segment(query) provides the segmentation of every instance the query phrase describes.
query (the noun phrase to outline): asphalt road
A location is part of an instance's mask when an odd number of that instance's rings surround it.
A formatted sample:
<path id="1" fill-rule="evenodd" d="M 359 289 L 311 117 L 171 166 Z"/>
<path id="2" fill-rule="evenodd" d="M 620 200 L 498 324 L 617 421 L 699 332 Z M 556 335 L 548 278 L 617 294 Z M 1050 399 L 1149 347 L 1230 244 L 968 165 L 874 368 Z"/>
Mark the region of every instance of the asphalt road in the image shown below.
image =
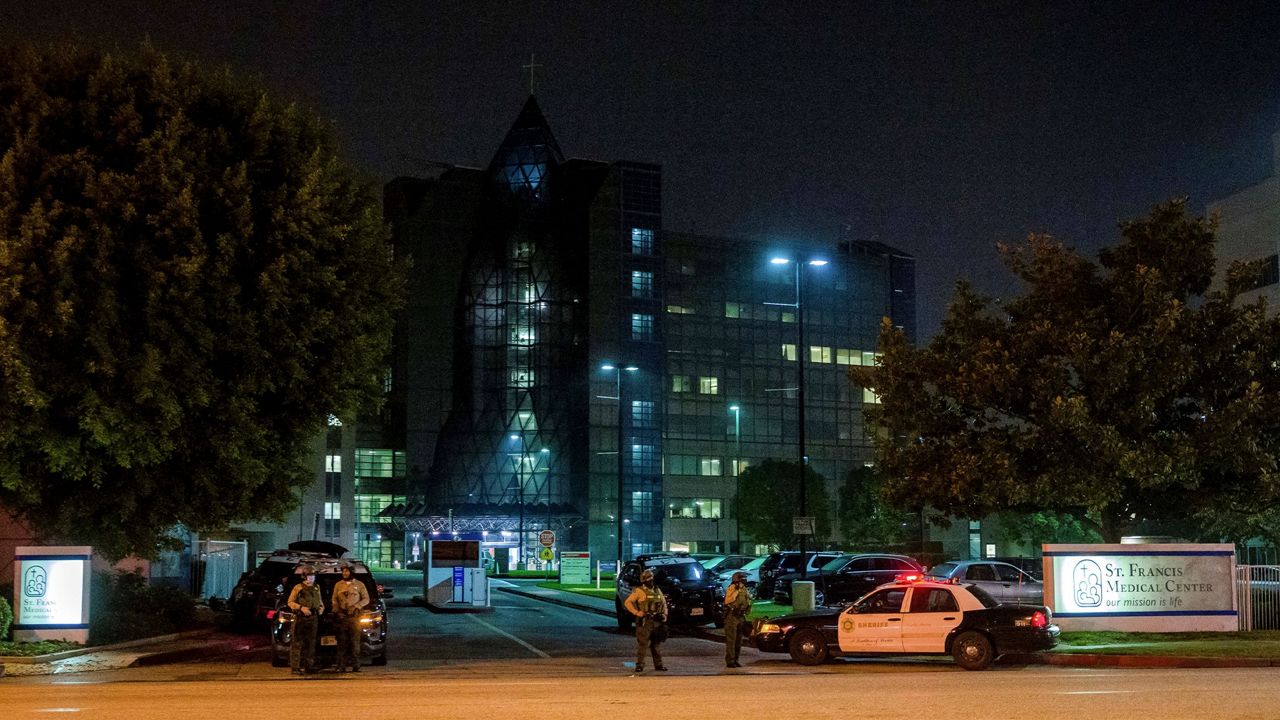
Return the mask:
<path id="1" fill-rule="evenodd" d="M 325 673 L 300 679 L 269 665 L 265 650 L 231 654 L 201 662 L 103 672 L 0 680 L 0 715 L 7 719 L 69 714 L 108 718 L 257 718 L 299 713 L 318 718 L 332 712 L 370 718 L 615 718 L 651 715 L 666 720 L 722 715 L 756 718 L 1014 719 L 1197 720 L 1221 718 L 1271 720 L 1280 716 L 1280 669 L 1161 670 L 1093 669 L 1005 665 L 983 672 L 965 672 L 945 659 L 921 661 L 846 660 L 814 668 L 799 667 L 784 656 L 745 650 L 743 670 L 724 670 L 721 645 L 694 637 L 675 637 L 665 646 L 671 672 L 633 674 L 634 638 L 619 633 L 611 618 L 503 593 L 496 594 L 494 612 L 479 616 L 434 614 L 407 603 L 413 590 L 399 587 L 390 612 L 394 634 L 388 667 L 366 667 L 360 675 Z"/>

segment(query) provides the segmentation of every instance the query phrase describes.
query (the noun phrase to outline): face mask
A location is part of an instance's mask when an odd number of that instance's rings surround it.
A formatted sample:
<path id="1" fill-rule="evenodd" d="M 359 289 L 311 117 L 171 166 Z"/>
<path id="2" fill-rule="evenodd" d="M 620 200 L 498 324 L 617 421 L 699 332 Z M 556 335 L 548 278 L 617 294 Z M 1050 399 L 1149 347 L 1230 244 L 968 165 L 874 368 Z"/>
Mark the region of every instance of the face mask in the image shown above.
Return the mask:
<path id="1" fill-rule="evenodd" d="M 307 584 L 314 584 L 315 580 L 316 579 L 314 575 L 308 575 L 307 577 L 306 575 L 306 580 Z"/>

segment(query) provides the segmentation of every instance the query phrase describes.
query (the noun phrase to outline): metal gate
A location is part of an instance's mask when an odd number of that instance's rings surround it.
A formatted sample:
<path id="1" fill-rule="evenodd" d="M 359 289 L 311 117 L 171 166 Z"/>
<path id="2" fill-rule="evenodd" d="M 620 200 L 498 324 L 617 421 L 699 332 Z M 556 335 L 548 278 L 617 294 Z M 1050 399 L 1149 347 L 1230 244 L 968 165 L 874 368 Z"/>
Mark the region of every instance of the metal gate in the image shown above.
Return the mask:
<path id="1" fill-rule="evenodd" d="M 197 575 L 198 595 L 205 598 L 229 598 L 232 590 L 247 567 L 247 543 L 240 541 L 201 540 L 198 544 Z"/>
<path id="2" fill-rule="evenodd" d="M 1240 631 L 1280 629 L 1280 565 L 1238 565 L 1236 569 L 1236 585 L 1237 603 Z"/>

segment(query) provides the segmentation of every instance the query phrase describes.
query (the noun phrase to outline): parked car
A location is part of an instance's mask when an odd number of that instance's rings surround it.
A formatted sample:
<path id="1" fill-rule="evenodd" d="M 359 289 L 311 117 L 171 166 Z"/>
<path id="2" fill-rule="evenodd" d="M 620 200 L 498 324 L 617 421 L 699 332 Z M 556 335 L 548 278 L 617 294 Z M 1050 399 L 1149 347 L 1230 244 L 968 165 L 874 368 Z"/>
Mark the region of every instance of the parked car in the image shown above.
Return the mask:
<path id="1" fill-rule="evenodd" d="M 364 584 L 369 594 L 370 602 L 360 617 L 361 633 L 361 660 L 376 665 L 385 665 L 387 661 L 387 610 L 378 584 L 365 564 L 359 561 L 333 558 L 320 558 L 294 568 L 275 607 L 270 613 L 273 667 L 289 666 L 289 657 L 295 613 L 287 607 L 288 594 L 303 578 L 303 569 L 309 566 L 315 569 L 316 581 L 325 605 L 325 611 L 320 615 L 316 653 L 317 668 L 336 663 L 337 653 L 336 617 L 330 604 L 334 586 L 341 577 L 341 567 L 351 566 L 353 577 Z"/>
<path id="2" fill-rule="evenodd" d="M 815 582 L 815 603 L 819 605 L 842 605 L 853 601 L 881 585 L 912 575 L 918 580 L 924 573 L 923 567 L 913 559 L 905 555 L 882 554 L 848 554 L 838 556 L 808 575 L 806 579 Z M 802 579 L 800 574 L 795 572 L 777 577 L 773 601 L 789 605 L 792 601 L 791 587 L 794 581 Z"/>
<path id="3" fill-rule="evenodd" d="M 763 600 L 772 600 L 777 578 L 786 574 L 799 571 L 801 566 L 801 553 L 797 551 L 779 551 L 769 554 L 760 568 L 760 578 L 756 590 L 757 598 Z M 806 551 L 805 556 L 807 563 L 808 572 L 812 573 L 825 564 L 843 553 L 832 551 Z"/>
<path id="4" fill-rule="evenodd" d="M 625 630 L 632 626 L 634 618 L 623 606 L 624 601 L 640 583 L 641 572 L 646 569 L 654 570 L 655 585 L 662 591 L 668 602 L 668 623 L 672 625 L 701 625 L 714 622 L 718 628 L 723 626 L 722 604 L 724 594 L 714 574 L 707 572 L 701 563 L 692 557 L 667 553 L 645 554 L 625 563 L 616 580 L 615 609 L 619 628 Z"/>
<path id="5" fill-rule="evenodd" d="M 715 580 L 722 590 L 727 591 L 728 586 L 731 582 L 733 574 L 737 572 L 743 572 L 746 576 L 746 585 L 754 592 L 758 586 L 760 574 L 760 569 L 767 558 L 765 557 L 756 557 L 750 562 L 736 570 L 730 571 L 725 574 L 716 573 Z"/>
<path id="6" fill-rule="evenodd" d="M 1025 557 L 1001 556 L 997 557 L 987 558 L 992 561 L 1003 562 L 1015 566 L 1038 581 L 1043 582 L 1043 562 L 1042 558 L 1036 557 Z"/>
<path id="7" fill-rule="evenodd" d="M 1060 633 L 1048 608 L 1039 606 L 1001 605 L 978 586 L 924 581 L 890 583 L 875 590 L 844 609 L 826 608 L 811 612 L 794 614 L 757 623 L 753 636 L 755 647 L 764 652 L 789 653 L 798 664 L 817 665 L 832 657 L 844 655 L 890 656 L 895 655 L 950 654 L 960 666 L 968 670 L 984 669 L 1004 654 L 1044 651 L 1056 646 Z"/>
<path id="8" fill-rule="evenodd" d="M 708 570 L 722 576 L 731 575 L 735 571 L 739 570 L 746 565 L 758 558 L 748 555 L 722 555 L 710 558 L 700 559 L 704 567 Z"/>
<path id="9" fill-rule="evenodd" d="M 269 613 L 276 608 L 277 603 L 296 567 L 301 564 L 312 564 L 328 559 L 339 558 L 347 552 L 346 548 L 336 544 L 323 541 L 298 541 L 289 545 L 287 549 L 276 549 L 253 570 L 242 574 L 230 597 L 230 608 L 235 626 L 243 629 L 258 628 L 267 621 Z"/>
<path id="10" fill-rule="evenodd" d="M 1043 584 L 1024 572 L 1009 564 L 990 560 L 960 560 L 944 562 L 926 571 L 926 578 L 942 582 L 971 584 L 981 588 L 1001 603 L 1043 605 Z"/>

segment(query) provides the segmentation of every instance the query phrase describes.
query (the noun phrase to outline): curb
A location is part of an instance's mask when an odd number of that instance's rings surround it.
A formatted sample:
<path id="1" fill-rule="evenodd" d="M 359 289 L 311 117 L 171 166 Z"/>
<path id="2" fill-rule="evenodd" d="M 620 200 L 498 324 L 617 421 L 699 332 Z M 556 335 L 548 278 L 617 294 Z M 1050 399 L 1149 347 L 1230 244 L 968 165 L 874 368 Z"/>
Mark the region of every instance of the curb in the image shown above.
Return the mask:
<path id="1" fill-rule="evenodd" d="M 140 667 L 193 661 L 228 653 L 233 652 L 243 652 L 267 646 L 266 638 L 254 636 L 247 636 L 190 648 L 183 648 L 140 656 L 131 663 L 128 667 Z"/>
<path id="2" fill-rule="evenodd" d="M 1075 653 L 1037 653 L 1027 657 L 1030 662 L 1038 664 L 1060 666 L 1094 667 L 1149 668 L 1186 668 L 1190 669 L 1260 667 L 1280 667 L 1280 661 L 1266 658 L 1238 657 L 1151 656 L 1137 655 L 1118 655 Z"/>
<path id="3" fill-rule="evenodd" d="M 88 646 L 43 655 L 31 656 L 0 656 L 0 668 L 5 663 L 16 665 L 47 663 L 80 656 L 91 653 L 121 650 L 152 644 L 167 642 L 213 634 L 218 629 L 210 628 L 198 630 L 181 632 L 106 645 Z"/>

